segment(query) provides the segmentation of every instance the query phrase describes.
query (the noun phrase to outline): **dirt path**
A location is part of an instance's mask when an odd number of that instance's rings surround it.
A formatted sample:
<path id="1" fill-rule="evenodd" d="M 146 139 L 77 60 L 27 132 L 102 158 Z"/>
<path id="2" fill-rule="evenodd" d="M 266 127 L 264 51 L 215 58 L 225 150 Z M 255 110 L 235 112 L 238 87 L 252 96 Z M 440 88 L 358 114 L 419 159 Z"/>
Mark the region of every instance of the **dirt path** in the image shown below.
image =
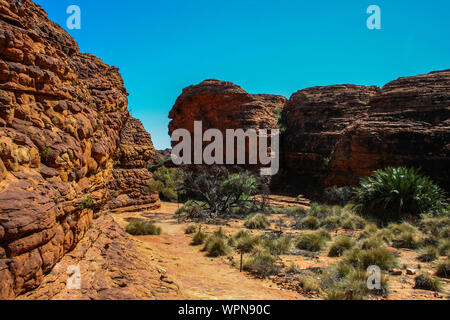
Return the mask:
<path id="1" fill-rule="evenodd" d="M 250 300 L 279 300 L 306 299 L 306 297 L 292 291 L 283 290 L 277 287 L 272 281 L 255 279 L 244 273 L 232 267 L 223 260 L 226 258 L 207 258 L 200 248 L 189 245 L 192 237 L 184 234 L 185 225 L 179 224 L 173 218 L 173 214 L 177 208 L 177 204 L 163 203 L 162 208 L 152 212 L 131 213 L 127 212 L 115 214 L 115 218 L 122 226 L 126 225 L 128 219 L 141 217 L 148 218 L 163 229 L 163 234 L 159 236 L 148 236 L 134 237 L 145 245 L 155 262 L 166 270 L 167 274 L 180 287 L 180 294 L 163 298 L 168 299 L 195 299 L 199 300 L 206 299 L 216 299 L 233 300 L 237 299 Z"/>

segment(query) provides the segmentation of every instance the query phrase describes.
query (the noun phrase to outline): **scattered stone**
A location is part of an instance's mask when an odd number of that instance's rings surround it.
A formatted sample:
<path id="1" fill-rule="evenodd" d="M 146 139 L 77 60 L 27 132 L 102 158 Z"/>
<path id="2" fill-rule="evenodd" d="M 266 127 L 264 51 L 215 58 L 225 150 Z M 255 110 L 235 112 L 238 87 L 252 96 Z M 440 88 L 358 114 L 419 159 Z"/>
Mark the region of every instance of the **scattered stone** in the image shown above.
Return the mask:
<path id="1" fill-rule="evenodd" d="M 414 275 L 416 274 L 416 270 L 411 268 L 407 268 L 406 270 L 406 274 L 409 275 Z"/>

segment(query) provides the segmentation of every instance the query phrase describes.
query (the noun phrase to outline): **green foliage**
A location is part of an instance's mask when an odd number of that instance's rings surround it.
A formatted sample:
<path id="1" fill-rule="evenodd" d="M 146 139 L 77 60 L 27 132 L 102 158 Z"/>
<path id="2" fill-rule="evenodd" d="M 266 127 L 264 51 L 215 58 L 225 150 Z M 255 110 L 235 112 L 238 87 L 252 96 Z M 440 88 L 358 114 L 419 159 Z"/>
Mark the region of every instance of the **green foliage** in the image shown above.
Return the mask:
<path id="1" fill-rule="evenodd" d="M 133 235 L 160 235 L 162 231 L 162 229 L 147 221 L 136 220 L 132 220 L 126 227 L 126 232 Z"/>
<path id="2" fill-rule="evenodd" d="M 419 289 L 432 291 L 437 292 L 441 291 L 442 285 L 441 281 L 437 278 L 434 277 L 427 273 L 423 273 L 415 278 L 415 284 L 414 289 Z"/>
<path id="3" fill-rule="evenodd" d="M 227 255 L 231 253 L 231 249 L 227 243 L 227 239 L 223 229 L 220 228 L 220 229 L 216 231 L 210 236 L 206 238 L 204 245 L 203 251 L 207 252 L 209 256 L 214 257 L 224 256 Z"/>
<path id="4" fill-rule="evenodd" d="M 227 168 L 219 166 L 212 166 L 200 172 L 186 172 L 185 188 L 190 194 L 195 195 L 196 199 L 204 203 L 206 212 L 212 217 L 216 218 L 236 214 L 247 214 L 254 211 L 257 206 L 257 201 L 251 198 L 257 194 L 261 185 L 261 181 L 254 175 L 249 172 L 230 173 Z"/>
<path id="5" fill-rule="evenodd" d="M 248 228 L 251 229 L 267 229 L 270 225 L 270 224 L 265 214 L 261 213 L 257 213 L 259 214 L 253 214 L 247 217 L 247 219 L 244 225 Z"/>
<path id="6" fill-rule="evenodd" d="M 435 213 L 443 210 L 447 205 L 447 199 L 443 190 L 428 178 L 420 174 L 418 170 L 401 167 L 399 168 L 388 168 L 376 171 L 373 176 L 361 179 L 359 187 L 354 189 L 354 207 L 357 212 L 374 217 L 383 222 L 394 220 L 398 220 L 406 216 L 418 216 L 422 213 Z"/>
<path id="7" fill-rule="evenodd" d="M 83 200 L 79 205 L 79 208 L 82 209 L 88 209 L 93 207 L 94 206 L 94 202 L 92 198 L 92 197 L 89 196 Z"/>
<path id="8" fill-rule="evenodd" d="M 48 160 L 47 159 L 50 155 L 52 151 L 52 149 L 48 147 L 44 147 L 41 152 L 41 158 L 44 162 Z"/>
<path id="9" fill-rule="evenodd" d="M 378 266 L 383 270 L 388 270 L 396 266 L 398 262 L 394 254 L 385 248 L 379 247 L 380 248 L 375 248 L 364 250 L 357 248 L 347 251 L 342 258 L 342 262 L 352 265 L 353 267 L 366 270 L 369 266 L 374 265 Z"/>
<path id="10" fill-rule="evenodd" d="M 295 246 L 299 249 L 311 251 L 316 252 L 322 250 L 325 246 L 328 240 L 330 240 L 330 236 L 328 232 L 322 230 L 311 233 L 306 233 L 298 235 L 295 240 Z"/>
<path id="11" fill-rule="evenodd" d="M 320 224 L 319 220 L 316 217 L 312 216 L 308 215 L 310 216 L 307 216 L 301 220 L 297 222 L 296 227 L 299 229 L 304 229 L 315 230 L 319 228 Z"/>
<path id="12" fill-rule="evenodd" d="M 167 168 L 162 166 L 153 173 L 153 181 L 151 181 L 148 187 L 148 192 L 159 192 L 160 196 L 163 200 L 174 202 L 179 200 L 179 197 L 186 192 L 182 188 L 184 182 L 184 175 L 182 170 L 178 168 Z"/>
<path id="13" fill-rule="evenodd" d="M 344 251 L 348 250 L 352 248 L 356 245 L 356 242 L 350 238 L 346 236 L 342 236 L 336 239 L 336 240 L 331 246 L 329 250 L 328 256 L 331 257 L 339 257 L 343 255 Z"/>
<path id="14" fill-rule="evenodd" d="M 291 239 L 287 237 L 277 237 L 279 238 L 271 239 L 264 239 L 263 244 L 264 248 L 265 248 L 273 255 L 278 255 L 287 254 L 290 252 L 291 244 Z"/>
<path id="15" fill-rule="evenodd" d="M 205 241 L 208 236 L 207 235 L 207 234 L 199 230 L 198 232 L 194 234 L 192 241 L 192 244 L 195 245 L 202 245 Z"/>
<path id="16" fill-rule="evenodd" d="M 246 230 L 240 230 L 232 237 L 232 241 L 230 241 L 234 247 L 240 251 L 247 253 L 251 252 L 255 247 L 257 245 L 260 243 L 260 237 L 256 236 L 254 236 L 249 232 Z"/>
<path id="17" fill-rule="evenodd" d="M 275 264 L 276 258 L 268 252 L 264 251 L 256 251 L 248 258 L 244 260 L 243 267 L 244 271 L 254 272 L 262 276 L 266 276 L 280 273 L 281 268 Z"/>

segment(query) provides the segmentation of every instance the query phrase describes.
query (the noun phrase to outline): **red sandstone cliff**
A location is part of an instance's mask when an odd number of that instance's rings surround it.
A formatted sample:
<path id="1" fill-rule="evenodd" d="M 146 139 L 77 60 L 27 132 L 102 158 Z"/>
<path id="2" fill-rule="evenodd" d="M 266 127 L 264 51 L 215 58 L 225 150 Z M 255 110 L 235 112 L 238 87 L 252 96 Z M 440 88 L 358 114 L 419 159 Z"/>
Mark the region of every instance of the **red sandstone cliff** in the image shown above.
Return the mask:
<path id="1" fill-rule="evenodd" d="M 38 286 L 44 277 L 67 252 L 73 250 L 89 229 L 93 221 L 94 211 L 99 210 L 111 197 L 108 192 L 108 187 L 117 192 L 112 203 L 116 205 L 141 204 L 158 205 L 158 195 L 142 195 L 141 191 L 151 178 L 147 171 L 140 168 L 154 155 L 150 137 L 139 122 L 132 118 L 127 111 L 127 93 L 117 68 L 106 65 L 95 56 L 81 53 L 75 41 L 61 28 L 49 20 L 46 14 L 39 6 L 28 0 L 18 9 L 16 1 L 0 0 L 0 298 L 10 298 Z M 139 189 L 139 195 L 122 195 Z M 110 184 L 113 179 L 120 185 Z M 120 190 L 126 184 L 127 190 Z"/>

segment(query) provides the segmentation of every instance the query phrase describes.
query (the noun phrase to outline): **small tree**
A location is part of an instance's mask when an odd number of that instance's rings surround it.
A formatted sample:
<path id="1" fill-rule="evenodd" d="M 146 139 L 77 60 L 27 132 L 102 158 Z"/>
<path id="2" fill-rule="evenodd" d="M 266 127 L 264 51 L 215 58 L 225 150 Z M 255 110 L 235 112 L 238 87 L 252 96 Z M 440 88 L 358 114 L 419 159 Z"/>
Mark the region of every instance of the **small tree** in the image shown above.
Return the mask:
<path id="1" fill-rule="evenodd" d="M 230 173 L 225 167 L 217 166 L 213 166 L 199 172 L 187 171 L 185 178 L 184 189 L 198 198 L 203 204 L 204 210 L 215 216 L 227 216 L 233 213 L 237 210 L 247 211 L 256 208 L 256 203 L 253 198 L 259 190 L 260 183 L 258 178 L 247 171 L 235 173 Z"/>
<path id="2" fill-rule="evenodd" d="M 154 180 L 150 182 L 148 190 L 151 192 L 159 192 L 162 199 L 169 201 L 178 201 L 181 195 L 184 194 L 183 186 L 184 184 L 184 175 L 181 169 L 177 168 L 166 168 L 164 165 L 157 170 L 153 174 Z"/>

